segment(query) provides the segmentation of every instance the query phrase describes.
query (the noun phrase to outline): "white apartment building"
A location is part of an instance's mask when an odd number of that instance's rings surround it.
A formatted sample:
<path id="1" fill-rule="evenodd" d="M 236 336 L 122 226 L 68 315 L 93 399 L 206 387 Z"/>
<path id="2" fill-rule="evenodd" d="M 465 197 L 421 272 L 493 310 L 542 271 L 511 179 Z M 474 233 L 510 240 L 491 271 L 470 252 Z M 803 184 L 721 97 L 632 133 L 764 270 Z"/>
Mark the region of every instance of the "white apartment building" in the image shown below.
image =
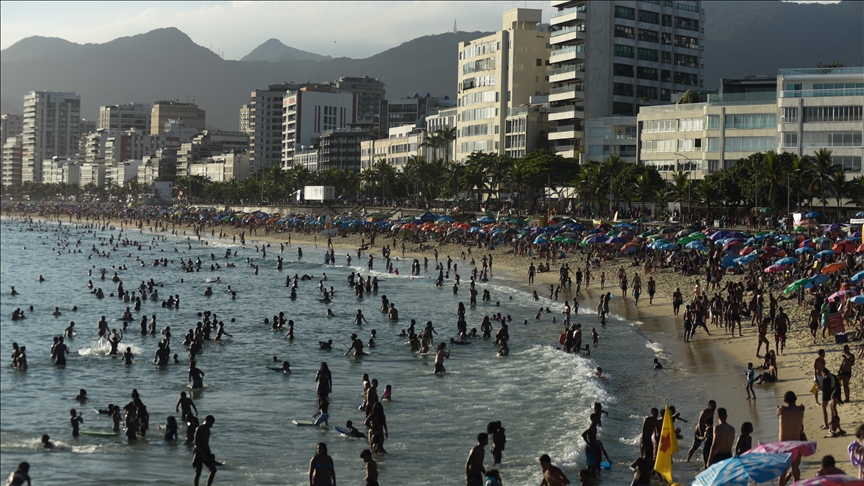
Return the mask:
<path id="1" fill-rule="evenodd" d="M 0 117 L 0 144 L 5 143 L 7 138 L 14 137 L 21 135 L 23 131 L 23 118 L 21 115 L 11 114 L 2 114 Z"/>
<path id="2" fill-rule="evenodd" d="M 132 159 L 140 160 L 149 156 L 152 151 L 169 147 L 176 148 L 180 147 L 180 139 L 168 133 L 152 134 L 146 134 L 134 129 L 121 132 L 109 133 L 105 144 L 104 157 L 109 164 L 113 164 Z"/>
<path id="3" fill-rule="evenodd" d="M 114 185 L 122 185 L 137 177 L 139 168 L 143 162 L 141 159 L 131 159 L 112 163 L 108 162 L 105 166 L 105 184 L 109 186 Z"/>
<path id="4" fill-rule="evenodd" d="M 83 155 L 88 160 L 104 159 L 109 135 L 109 130 L 100 128 L 93 132 L 83 135 Z"/>
<path id="5" fill-rule="evenodd" d="M 304 87 L 297 90 L 290 90 L 283 99 L 283 109 L 282 166 L 285 170 L 293 165 L 293 155 L 301 146 L 312 146 L 312 138 L 319 137 L 324 131 L 345 128 L 356 121 L 357 94 L 345 92 L 333 92 L 328 88 Z"/>
<path id="6" fill-rule="evenodd" d="M 211 181 L 216 182 L 224 182 L 232 180 L 242 180 L 249 176 L 250 172 L 250 159 L 248 153 L 226 154 L 217 155 L 189 164 L 188 169 L 189 175 L 205 177 Z"/>
<path id="7" fill-rule="evenodd" d="M 245 104 L 240 107 L 239 113 L 239 131 L 246 133 L 251 132 L 251 108 L 249 104 Z"/>
<path id="8" fill-rule="evenodd" d="M 110 131 L 122 131 L 134 129 L 146 134 L 151 134 L 151 112 L 153 107 L 150 103 L 133 102 L 124 104 L 100 106 L 98 128 Z M 82 131 L 82 135 L 88 133 Z"/>
<path id="9" fill-rule="evenodd" d="M 571 158 L 585 143 L 585 120 L 613 116 L 635 116 L 641 106 L 669 103 L 680 93 L 700 88 L 703 82 L 702 51 L 704 11 L 699 0 L 619 0 L 601 1 L 579 0 L 552 0 L 552 6 L 557 8 L 550 21 L 550 42 L 554 48 L 549 57 L 551 65 L 550 80 L 554 85 L 549 92 L 551 105 L 549 119 L 557 125 L 550 130 L 549 139 L 553 151 Z"/>
<path id="10" fill-rule="evenodd" d="M 737 161 L 759 151 L 790 152 L 800 156 L 812 155 L 821 148 L 831 149 L 835 165 L 843 166 L 852 177 L 862 174 L 864 110 L 864 67 L 844 68 L 785 69 L 779 71 L 777 99 L 767 100 L 763 93 L 749 93 L 738 95 L 711 95 L 706 103 L 643 107 L 638 116 L 639 162 L 647 166 L 653 166 L 663 174 L 678 170 L 690 171 L 696 179 L 732 165 Z"/>
<path id="11" fill-rule="evenodd" d="M 505 138 L 504 127 L 508 109 L 528 103 L 531 96 L 546 94 L 548 90 L 549 33 L 538 30 L 542 17 L 542 10 L 516 8 L 503 13 L 502 30 L 488 36 L 458 44 L 457 135 L 455 160 L 464 162 L 472 152 L 503 153 Z"/>
<path id="12" fill-rule="evenodd" d="M 81 172 L 80 167 L 81 160 L 76 158 L 54 157 L 55 158 L 43 161 L 43 183 L 58 183 L 79 185 Z"/>
<path id="13" fill-rule="evenodd" d="M 31 91 L 24 97 L 22 175 L 22 182 L 31 181 L 40 182 L 42 178 L 42 164 L 44 160 L 56 157 L 66 157 L 74 155 L 79 148 L 80 134 L 80 96 L 74 93 L 42 91 Z"/>
<path id="14" fill-rule="evenodd" d="M 584 160 L 603 161 L 614 155 L 618 156 L 624 162 L 633 163 L 637 162 L 637 117 L 611 116 L 600 118 L 588 119 L 585 124 L 585 143 Z"/>
<path id="15" fill-rule="evenodd" d="M 86 161 L 80 164 L 80 178 L 79 182 L 82 187 L 92 184 L 96 185 L 98 187 L 104 187 L 106 178 L 106 165 L 104 160 L 97 160 L 95 161 Z"/>
<path id="16" fill-rule="evenodd" d="M 412 156 L 422 156 L 431 161 L 432 149 L 421 146 L 427 137 L 427 130 L 412 124 L 390 129 L 388 138 L 372 140 L 361 142 L 361 169 L 370 168 L 381 159 L 394 166 L 397 171 L 401 171 L 404 166 Z"/>
<path id="17" fill-rule="evenodd" d="M 0 183 L 5 186 L 16 184 L 21 184 L 22 180 L 23 141 L 23 135 L 19 135 L 7 138 L 2 145 L 2 159 L 0 159 Z"/>
<path id="18" fill-rule="evenodd" d="M 206 113 L 194 103 L 184 103 L 177 101 L 158 101 L 153 106 L 151 113 L 151 123 L 150 134 L 157 134 L 162 132 L 167 122 L 172 119 L 179 119 L 184 121 L 186 127 L 195 129 L 202 132 L 205 129 Z"/>
<path id="19" fill-rule="evenodd" d="M 245 131 L 250 134 L 249 141 L 250 169 L 253 173 L 263 168 L 279 165 L 282 159 L 283 113 L 283 101 L 287 92 L 298 89 L 300 87 L 292 83 L 269 85 L 267 89 L 260 89 L 251 92 L 250 103 L 246 105 L 248 112 L 248 118 Z M 244 131 L 243 111 L 241 108 L 241 126 L 240 131 Z"/>

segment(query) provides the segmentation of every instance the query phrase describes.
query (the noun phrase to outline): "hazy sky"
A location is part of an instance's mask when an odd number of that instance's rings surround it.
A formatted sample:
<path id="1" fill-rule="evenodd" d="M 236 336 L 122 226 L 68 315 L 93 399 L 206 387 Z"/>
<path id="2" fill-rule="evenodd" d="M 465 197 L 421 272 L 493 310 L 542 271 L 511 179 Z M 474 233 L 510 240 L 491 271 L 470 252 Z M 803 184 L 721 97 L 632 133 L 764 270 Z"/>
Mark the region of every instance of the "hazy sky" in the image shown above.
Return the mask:
<path id="1" fill-rule="evenodd" d="M 226 59 L 239 59 L 268 39 L 275 38 L 290 46 L 324 55 L 364 58 L 419 36 L 452 31 L 455 17 L 460 31 L 488 31 L 501 30 L 501 12 L 515 7 L 542 8 L 544 23 L 555 9 L 546 1 L 440 1 L 330 2 L 112 2 L 0 2 L 0 48 L 5 49 L 21 39 L 31 36 L 59 37 L 77 43 L 103 43 L 120 37 L 133 35 L 164 27 L 176 27 L 187 34 L 197 44 L 223 52 Z"/>

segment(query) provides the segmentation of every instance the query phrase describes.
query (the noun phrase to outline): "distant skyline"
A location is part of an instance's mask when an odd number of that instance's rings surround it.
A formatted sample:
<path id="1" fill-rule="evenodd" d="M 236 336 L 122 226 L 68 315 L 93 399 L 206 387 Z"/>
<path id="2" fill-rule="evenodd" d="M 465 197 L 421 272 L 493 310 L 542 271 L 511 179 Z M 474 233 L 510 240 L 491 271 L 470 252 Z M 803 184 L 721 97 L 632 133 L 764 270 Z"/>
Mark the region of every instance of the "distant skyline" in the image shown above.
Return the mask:
<path id="1" fill-rule="evenodd" d="M 188 35 L 196 43 L 223 55 L 227 60 L 238 60 L 269 39 L 274 37 L 289 46 L 323 55 L 338 57 L 365 58 L 417 37 L 452 31 L 455 17 L 459 31 L 495 31 L 501 29 L 501 13 L 512 8 L 533 8 L 543 10 L 543 21 L 548 22 L 553 9 L 549 1 L 487 1 L 279 2 L 28 2 L 0 1 L 0 49 L 5 49 L 24 38 L 32 36 L 57 37 L 76 43 L 104 43 L 120 37 L 138 35 L 158 28 L 176 27 Z"/>

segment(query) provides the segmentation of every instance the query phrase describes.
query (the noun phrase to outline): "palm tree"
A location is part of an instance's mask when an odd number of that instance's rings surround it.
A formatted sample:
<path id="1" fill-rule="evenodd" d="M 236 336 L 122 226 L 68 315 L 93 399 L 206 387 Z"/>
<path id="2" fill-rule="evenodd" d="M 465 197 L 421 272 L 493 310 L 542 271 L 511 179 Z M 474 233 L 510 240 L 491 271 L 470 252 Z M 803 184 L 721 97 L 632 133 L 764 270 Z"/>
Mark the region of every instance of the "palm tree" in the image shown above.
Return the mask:
<path id="1" fill-rule="evenodd" d="M 456 140 L 457 136 L 457 131 L 455 127 L 446 126 L 434 132 L 440 138 L 441 146 L 445 148 L 444 156 L 444 160 L 445 164 L 450 160 L 450 154 L 452 142 Z"/>
<path id="2" fill-rule="evenodd" d="M 778 206 L 778 188 L 785 186 L 787 172 L 789 168 L 789 164 L 785 163 L 785 158 L 773 151 L 767 151 L 762 158 L 762 165 L 758 167 L 760 180 L 765 180 L 769 186 L 768 205 L 776 210 Z"/>
<path id="3" fill-rule="evenodd" d="M 661 213 L 666 211 L 668 207 L 668 202 L 670 198 L 668 188 L 665 184 L 654 191 L 654 199 L 661 208 Z"/>
<path id="4" fill-rule="evenodd" d="M 854 192 L 854 182 L 846 179 L 846 175 L 845 168 L 839 166 L 830 180 L 830 187 L 832 195 L 835 197 L 837 206 L 837 219 L 840 220 L 841 208 L 842 204 L 841 200 Z"/>
<path id="5" fill-rule="evenodd" d="M 486 186 L 486 172 L 480 164 L 474 163 L 469 163 L 464 166 L 464 170 L 462 176 L 461 181 L 469 191 L 474 191 L 477 196 L 478 205 L 481 201 L 482 195 Z"/>
<path id="6" fill-rule="evenodd" d="M 491 162 L 491 166 L 487 167 L 486 172 L 489 179 L 490 196 L 493 189 L 495 190 L 497 198 L 500 198 L 500 193 L 502 186 L 506 183 L 510 169 L 514 163 L 511 158 L 501 155 L 497 155 Z"/>
<path id="7" fill-rule="evenodd" d="M 813 159 L 809 156 L 798 157 L 794 156 L 790 164 L 791 184 L 790 190 L 795 197 L 799 211 L 801 208 L 801 192 L 804 191 L 805 196 L 810 195 L 809 199 L 812 199 L 811 191 L 809 187 L 809 183 L 813 167 Z"/>
<path id="8" fill-rule="evenodd" d="M 424 140 L 418 146 L 418 148 L 428 148 L 434 150 L 433 154 L 437 157 L 438 151 L 444 144 L 439 133 L 436 131 L 426 136 Z"/>
<path id="9" fill-rule="evenodd" d="M 679 170 L 673 173 L 672 175 L 670 191 L 672 197 L 675 202 L 682 202 L 690 197 L 690 172 L 679 169 Z"/>
<path id="10" fill-rule="evenodd" d="M 827 201 L 826 196 L 826 189 L 830 190 L 832 178 L 836 175 L 837 170 L 832 159 L 832 151 L 828 149 L 822 148 L 815 153 L 811 173 L 812 179 L 810 185 L 811 188 L 815 188 L 819 194 L 819 198 L 822 204 L 822 213 L 824 214 Z"/>

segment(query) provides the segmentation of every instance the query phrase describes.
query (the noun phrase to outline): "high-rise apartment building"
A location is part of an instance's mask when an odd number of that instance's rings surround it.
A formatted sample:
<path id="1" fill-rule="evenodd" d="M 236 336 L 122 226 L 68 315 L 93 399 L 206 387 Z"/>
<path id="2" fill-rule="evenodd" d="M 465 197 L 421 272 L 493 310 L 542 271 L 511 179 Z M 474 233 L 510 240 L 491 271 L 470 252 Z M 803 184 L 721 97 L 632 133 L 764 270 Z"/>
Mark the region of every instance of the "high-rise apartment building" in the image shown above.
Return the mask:
<path id="1" fill-rule="evenodd" d="M 151 123 L 152 105 L 148 103 L 131 102 L 123 104 L 101 106 L 99 116 L 99 124 L 98 128 L 105 129 L 109 131 L 121 131 L 130 129 L 134 129 L 146 134 L 151 134 Z"/>
<path id="2" fill-rule="evenodd" d="M 74 93 L 42 91 L 32 91 L 24 97 L 22 170 L 22 181 L 42 182 L 42 161 L 56 157 L 71 157 L 79 150 L 80 128 L 80 96 Z"/>
<path id="3" fill-rule="evenodd" d="M 283 100 L 288 90 L 295 90 L 301 87 L 293 83 L 270 84 L 267 89 L 260 89 L 251 92 L 248 108 L 248 123 L 247 130 L 250 135 L 249 142 L 249 148 L 250 170 L 254 173 L 260 169 L 280 164 L 282 157 L 283 114 Z M 241 109 L 241 125 L 243 124 Z M 242 125 L 240 131 L 244 131 Z"/>
<path id="4" fill-rule="evenodd" d="M 186 127 L 197 129 L 199 132 L 205 130 L 205 111 L 198 108 L 197 104 L 191 103 L 182 103 L 178 101 L 159 101 L 154 104 L 151 113 L 150 134 L 157 134 L 162 133 L 166 122 L 171 119 L 182 119 Z"/>
<path id="5" fill-rule="evenodd" d="M 428 115 L 436 114 L 440 108 L 456 107 L 456 101 L 446 96 L 442 98 L 432 97 L 428 93 L 423 97 L 417 94 L 410 98 L 390 100 L 381 100 L 378 127 L 380 137 L 387 137 L 389 129 L 420 122 Z"/>
<path id="6" fill-rule="evenodd" d="M 349 92 L 333 92 L 330 88 L 314 87 L 304 87 L 297 90 L 290 90 L 285 96 L 283 102 L 283 109 L 282 168 L 289 168 L 293 165 L 293 153 L 302 147 L 312 145 L 312 139 L 321 135 L 324 131 L 345 128 L 356 122 L 357 95 Z"/>
<path id="7" fill-rule="evenodd" d="M 636 116 L 640 106 L 670 103 L 685 91 L 702 87 L 703 73 L 702 61 L 704 12 L 700 0 L 618 0 L 602 1 L 580 0 L 552 0 L 552 6 L 557 8 L 550 20 L 550 42 L 553 47 L 549 60 L 552 66 L 549 79 L 555 86 L 549 91 L 550 111 L 549 120 L 556 124 L 550 131 L 549 140 L 553 150 L 564 156 L 573 156 L 576 150 L 585 145 L 584 120 L 615 116 Z"/>
<path id="8" fill-rule="evenodd" d="M 0 159 L 0 182 L 5 186 L 22 183 L 22 165 L 23 143 L 23 137 L 20 135 L 8 137 L 2 145 L 2 159 Z"/>
<path id="9" fill-rule="evenodd" d="M 346 77 L 342 76 L 336 82 L 326 83 L 334 87 L 339 91 L 357 94 L 356 122 L 361 122 L 370 125 L 379 114 L 380 102 L 385 99 L 385 84 L 378 79 L 366 76 L 360 77 Z"/>
<path id="10" fill-rule="evenodd" d="M 15 137 L 22 134 L 23 128 L 23 118 L 21 115 L 9 114 L 2 114 L 0 117 L 0 144 L 5 143 L 6 139 L 11 137 Z"/>
<path id="11" fill-rule="evenodd" d="M 548 90 L 549 33 L 539 30 L 542 11 L 535 9 L 512 9 L 504 13 L 502 30 L 485 37 L 458 44 L 457 130 L 456 161 L 464 161 L 473 152 L 487 152 L 502 153 L 505 141 L 505 119 L 510 108 L 529 103 L 531 97 L 546 94 Z"/>
<path id="12" fill-rule="evenodd" d="M 240 107 L 239 113 L 239 131 L 246 133 L 251 132 L 251 126 L 250 122 L 251 112 L 251 108 L 249 104 L 245 104 Z"/>

